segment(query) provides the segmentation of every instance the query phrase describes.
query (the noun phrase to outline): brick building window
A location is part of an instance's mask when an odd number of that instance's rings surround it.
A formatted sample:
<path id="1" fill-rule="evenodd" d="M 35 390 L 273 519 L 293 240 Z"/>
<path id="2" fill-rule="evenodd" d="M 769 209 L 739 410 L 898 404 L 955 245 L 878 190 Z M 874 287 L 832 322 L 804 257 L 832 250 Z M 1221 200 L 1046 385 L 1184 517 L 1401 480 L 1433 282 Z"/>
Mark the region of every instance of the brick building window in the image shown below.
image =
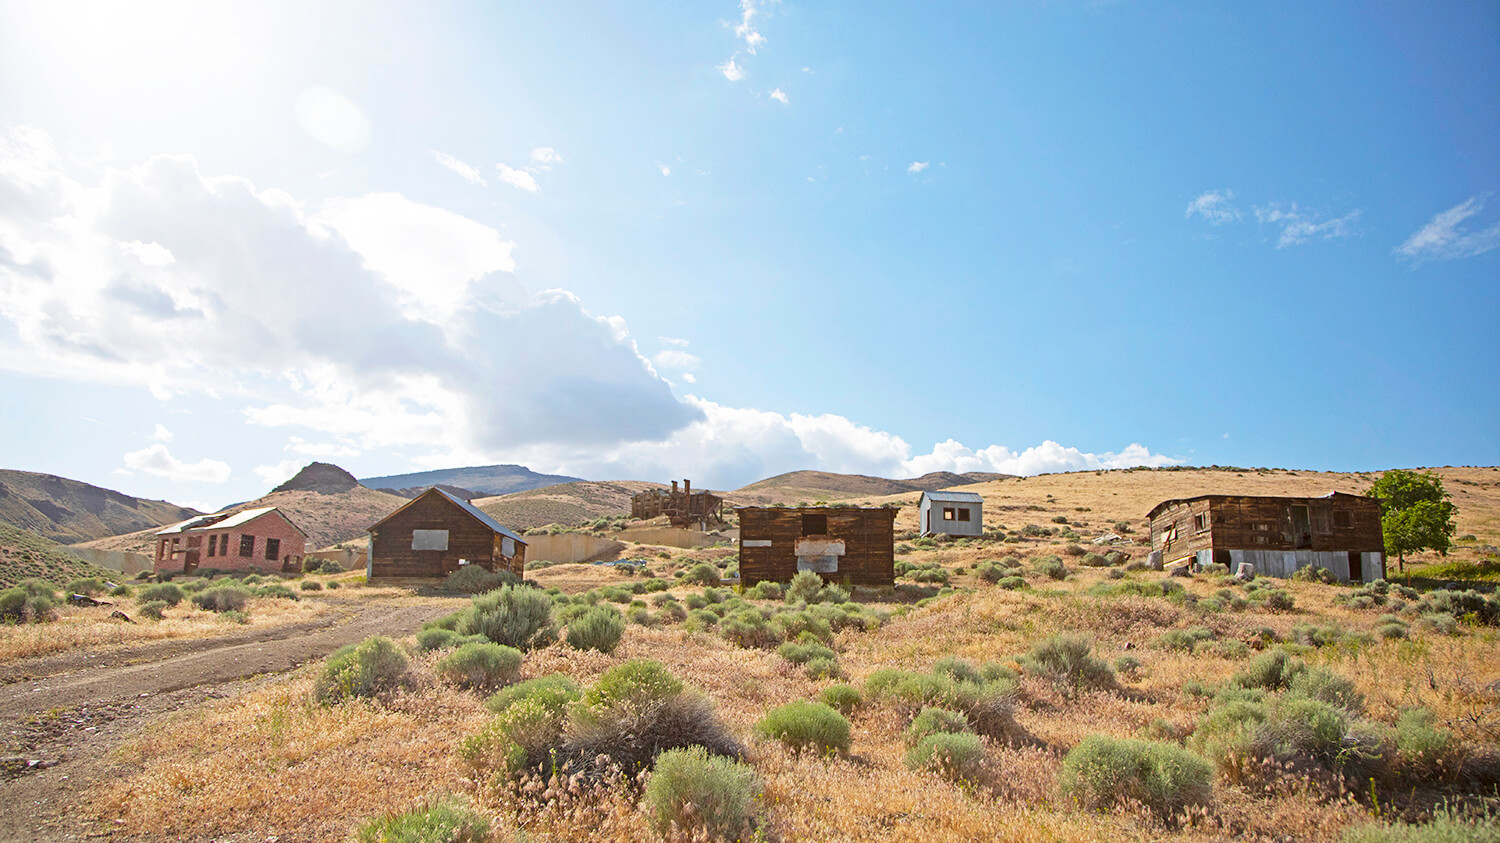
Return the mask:
<path id="1" fill-rule="evenodd" d="M 242 557 L 253 557 L 254 553 L 255 539 L 253 535 L 242 535 L 240 539 L 238 556 Z"/>
<path id="2" fill-rule="evenodd" d="M 213 557 L 217 555 L 217 545 L 218 535 L 211 535 L 210 538 L 207 551 L 207 557 Z"/>
<path id="3" fill-rule="evenodd" d="M 275 560 L 279 558 L 279 550 L 280 540 L 277 538 L 268 538 L 266 541 L 264 555 L 266 560 Z"/>

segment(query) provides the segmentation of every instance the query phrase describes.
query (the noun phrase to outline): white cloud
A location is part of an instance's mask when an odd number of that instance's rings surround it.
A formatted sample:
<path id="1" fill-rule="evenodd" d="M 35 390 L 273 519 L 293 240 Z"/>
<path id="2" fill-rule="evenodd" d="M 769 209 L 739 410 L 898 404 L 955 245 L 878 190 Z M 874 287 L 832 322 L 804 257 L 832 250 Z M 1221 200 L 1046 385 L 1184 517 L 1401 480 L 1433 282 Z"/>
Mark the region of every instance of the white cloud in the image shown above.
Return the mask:
<path id="1" fill-rule="evenodd" d="M 754 56 L 757 48 L 766 42 L 765 37 L 758 32 L 753 23 L 753 19 L 759 10 L 756 0 L 740 0 L 741 20 L 734 28 L 735 35 L 745 41 L 747 51 Z"/>
<path id="2" fill-rule="evenodd" d="M 1185 218 L 1190 218 L 1196 215 L 1215 225 L 1220 225 L 1230 222 L 1238 221 L 1242 216 L 1240 210 L 1231 203 L 1234 193 L 1227 189 L 1222 191 L 1208 190 L 1189 203 L 1185 212 Z"/>
<path id="3" fill-rule="evenodd" d="M 694 355 L 681 350 L 669 349 L 660 352 L 652 358 L 652 363 L 661 368 L 680 370 L 693 370 L 701 367 L 701 359 Z"/>
<path id="4" fill-rule="evenodd" d="M 679 375 L 684 381 L 690 384 L 695 384 L 697 381 L 696 377 L 690 372 L 683 372 Z"/>
<path id="5" fill-rule="evenodd" d="M 732 57 L 722 64 L 715 66 L 730 82 L 738 81 L 744 78 L 745 74 L 742 68 L 736 64 L 735 59 Z"/>
<path id="6" fill-rule="evenodd" d="M 467 163 L 454 157 L 432 149 L 432 154 L 437 162 L 442 166 L 457 174 L 469 182 L 483 186 L 487 186 L 487 182 L 478 169 Z"/>
<path id="7" fill-rule="evenodd" d="M 370 135 L 370 125 L 362 110 L 348 98 L 337 92 L 324 87 L 312 87 L 302 92 L 297 101 L 295 111 L 300 124 L 310 135 L 323 144 L 343 152 L 358 152 L 367 145 Z"/>
<path id="8" fill-rule="evenodd" d="M 670 167 L 663 163 L 657 162 L 656 166 L 659 170 L 662 176 L 670 176 L 672 171 Z"/>
<path id="9" fill-rule="evenodd" d="M 552 165 L 565 163 L 562 158 L 552 147 L 537 147 L 531 151 L 530 156 L 536 170 L 543 171 L 551 171 Z"/>
<path id="10" fill-rule="evenodd" d="M 118 244 L 123 252 L 138 259 L 142 264 L 153 267 L 170 265 L 175 262 L 175 258 L 169 250 L 156 243 L 143 243 L 139 241 L 131 241 Z"/>
<path id="11" fill-rule="evenodd" d="M 269 489 L 280 485 L 295 476 L 306 464 L 304 460 L 291 459 L 282 461 L 273 465 L 261 465 L 254 468 L 253 472 Z"/>
<path id="12" fill-rule="evenodd" d="M 1500 246 L 1500 221 L 1478 230 L 1463 230 L 1460 226 L 1466 220 L 1480 213 L 1489 197 L 1489 193 L 1472 197 L 1462 203 L 1434 216 L 1432 220 L 1395 249 L 1396 254 L 1415 261 L 1460 259 L 1481 254 Z"/>
<path id="13" fill-rule="evenodd" d="M 1300 209 L 1296 203 L 1272 203 L 1255 207 L 1254 212 L 1258 222 L 1280 226 L 1282 230 L 1277 243 L 1277 249 L 1305 243 L 1313 239 L 1329 240 L 1352 235 L 1361 212 L 1356 210 L 1337 218 L 1321 220 L 1314 214 Z"/>
<path id="14" fill-rule="evenodd" d="M 690 344 L 688 339 L 659 336 L 658 341 L 663 344 L 678 347 L 685 347 Z"/>
<path id="15" fill-rule="evenodd" d="M 159 423 L 157 423 L 151 436 L 152 439 L 164 442 L 171 442 L 174 438 L 173 432 L 169 430 Z"/>
<path id="16" fill-rule="evenodd" d="M 319 443 L 309 442 L 298 436 L 291 436 L 284 450 L 318 459 L 332 459 L 354 457 L 360 456 L 362 451 L 346 444 L 334 443 Z"/>
<path id="17" fill-rule="evenodd" d="M 910 174 L 914 174 L 919 173 L 925 170 L 929 167 L 929 162 L 919 162 L 915 161 L 908 166 L 907 171 Z"/>
<path id="18" fill-rule="evenodd" d="M 768 95 L 773 99 L 777 100 L 784 104 L 789 104 L 789 99 L 786 93 L 777 87 Z"/>
<path id="19" fill-rule="evenodd" d="M 126 467 L 179 482 L 223 483 L 228 480 L 231 470 L 228 464 L 207 458 L 194 463 L 186 463 L 172 456 L 165 444 L 157 443 L 139 451 L 124 453 L 123 458 Z"/>
<path id="20" fill-rule="evenodd" d="M 538 192 L 540 188 L 533 175 L 529 172 L 512 168 L 499 162 L 496 166 L 499 173 L 499 178 L 503 182 L 526 192 L 534 193 Z"/>

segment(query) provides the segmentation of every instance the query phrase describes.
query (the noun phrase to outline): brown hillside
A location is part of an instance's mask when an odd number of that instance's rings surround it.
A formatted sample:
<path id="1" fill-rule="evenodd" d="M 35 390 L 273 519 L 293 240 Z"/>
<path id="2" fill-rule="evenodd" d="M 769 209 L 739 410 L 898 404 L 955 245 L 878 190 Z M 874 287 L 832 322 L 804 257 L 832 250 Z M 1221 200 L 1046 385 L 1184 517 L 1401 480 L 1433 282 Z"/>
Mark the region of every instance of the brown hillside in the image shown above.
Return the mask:
<path id="1" fill-rule="evenodd" d="M 600 517 L 629 515 L 631 497 L 641 491 L 664 488 L 663 484 L 643 481 L 581 481 L 556 485 L 498 496 L 475 499 L 473 503 L 507 527 L 520 530 L 551 524 L 574 526 Z"/>
<path id="2" fill-rule="evenodd" d="M 0 469 L 0 520 L 57 542 L 73 543 L 177 522 L 198 514 L 196 510 L 161 501 L 142 499 L 81 482 L 46 474 Z"/>
<path id="3" fill-rule="evenodd" d="M 817 501 L 841 501 L 898 495 L 911 492 L 932 491 L 982 482 L 1009 478 L 1009 475 L 975 472 L 960 474 L 949 472 L 932 472 L 916 478 L 898 480 L 861 475 L 841 474 L 817 471 L 794 471 L 750 484 L 726 495 L 735 505 L 757 505 L 811 503 Z"/>

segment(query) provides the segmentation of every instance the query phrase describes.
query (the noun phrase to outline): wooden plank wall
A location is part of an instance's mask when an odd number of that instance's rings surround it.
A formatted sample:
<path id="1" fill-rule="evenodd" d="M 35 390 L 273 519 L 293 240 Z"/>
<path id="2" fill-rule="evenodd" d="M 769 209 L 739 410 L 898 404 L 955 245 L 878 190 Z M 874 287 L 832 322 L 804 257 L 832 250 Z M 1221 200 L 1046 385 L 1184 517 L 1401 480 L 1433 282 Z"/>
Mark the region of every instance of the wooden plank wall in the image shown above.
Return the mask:
<path id="1" fill-rule="evenodd" d="M 458 569 L 460 558 L 488 569 L 508 568 L 518 575 L 524 573 L 499 562 L 500 536 L 439 494 L 428 492 L 371 530 L 371 556 L 370 577 L 375 578 L 442 578 Z M 449 530 L 447 551 L 412 549 L 413 531 L 418 529 Z"/>
<path id="2" fill-rule="evenodd" d="M 887 587 L 894 585 L 894 520 L 897 512 L 895 508 L 818 507 L 745 507 L 735 509 L 740 519 L 740 570 L 743 584 L 748 587 L 762 580 L 788 582 L 797 572 L 796 540 L 802 537 L 803 514 L 824 514 L 828 519 L 827 538 L 845 540 L 845 555 L 840 558 L 838 572 L 822 575 L 826 581 L 842 584 Z M 747 541 L 770 541 L 770 547 L 745 547 Z"/>
<path id="3" fill-rule="evenodd" d="M 1379 500 L 1360 496 L 1339 494 L 1331 497 L 1302 498 L 1254 496 L 1214 496 L 1174 504 L 1160 511 L 1151 523 L 1152 549 L 1163 549 L 1166 562 L 1199 550 L 1291 550 L 1384 552 Z M 1304 534 L 1294 529 L 1292 506 L 1306 506 L 1308 510 L 1308 531 Z M 1212 514 L 1208 532 L 1196 530 L 1194 515 Z M 1160 540 L 1162 533 L 1175 525 L 1178 537 L 1164 548 Z M 1347 513 L 1348 526 L 1340 526 L 1339 512 Z"/>

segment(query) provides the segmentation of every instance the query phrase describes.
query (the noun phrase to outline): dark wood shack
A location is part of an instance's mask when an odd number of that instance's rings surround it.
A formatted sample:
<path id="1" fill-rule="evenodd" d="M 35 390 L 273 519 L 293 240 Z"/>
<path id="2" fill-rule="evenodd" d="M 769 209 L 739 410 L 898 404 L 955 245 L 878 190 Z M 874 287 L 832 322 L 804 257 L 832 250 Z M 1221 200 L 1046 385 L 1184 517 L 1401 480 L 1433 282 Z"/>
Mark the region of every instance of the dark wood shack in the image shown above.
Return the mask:
<path id="1" fill-rule="evenodd" d="M 441 489 L 432 487 L 366 530 L 370 535 L 370 549 L 367 573 L 369 581 L 392 580 L 439 580 L 467 565 L 477 565 L 489 571 L 503 570 L 524 577 L 525 541 L 470 503 Z"/>
<path id="2" fill-rule="evenodd" d="M 897 508 L 821 507 L 739 507 L 734 510 L 740 521 L 739 559 L 742 582 L 747 588 L 763 580 L 786 582 L 802 570 L 817 572 L 827 581 L 840 584 L 885 587 L 894 586 L 894 524 Z"/>
<path id="3" fill-rule="evenodd" d="M 1327 569 L 1343 581 L 1369 581 L 1384 577 L 1385 563 L 1379 499 L 1335 492 L 1319 497 L 1289 497 L 1233 495 L 1208 495 L 1163 501 L 1149 512 L 1151 545 L 1167 564 L 1189 559 L 1199 564 L 1219 563 L 1234 569 L 1241 562 L 1254 563 L 1258 573 L 1288 577 L 1298 569 L 1314 564 Z"/>
<path id="4" fill-rule="evenodd" d="M 666 515 L 673 527 L 685 528 L 695 526 L 705 526 L 710 523 L 723 524 L 723 498 L 706 491 L 692 492 L 690 480 L 684 480 L 680 491 L 677 481 L 672 481 L 672 490 L 654 489 L 643 491 L 631 497 L 631 517 L 644 520 Z"/>

